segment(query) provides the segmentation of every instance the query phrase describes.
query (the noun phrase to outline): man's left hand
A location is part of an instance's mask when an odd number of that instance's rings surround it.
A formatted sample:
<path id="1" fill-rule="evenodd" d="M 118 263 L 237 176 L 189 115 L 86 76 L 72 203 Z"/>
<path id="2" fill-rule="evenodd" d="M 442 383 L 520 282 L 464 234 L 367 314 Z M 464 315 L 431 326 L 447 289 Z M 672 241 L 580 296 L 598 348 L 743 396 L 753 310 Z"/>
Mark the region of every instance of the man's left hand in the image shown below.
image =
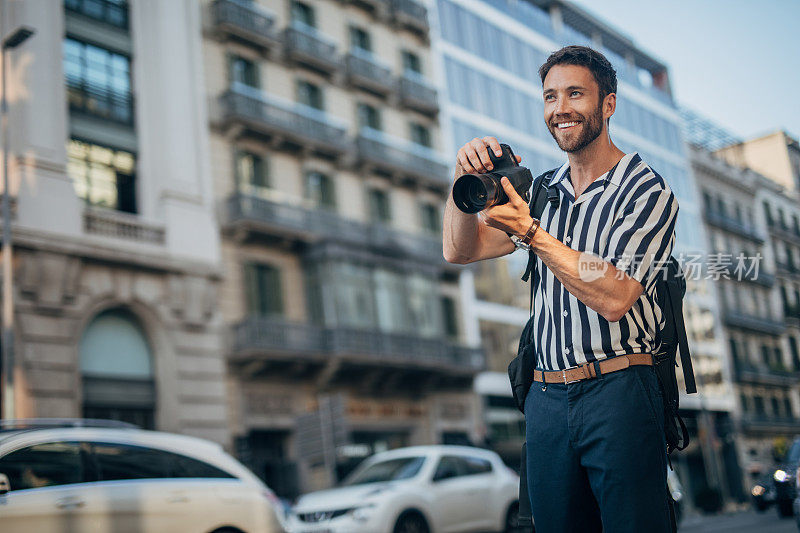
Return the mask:
<path id="1" fill-rule="evenodd" d="M 499 229 L 507 233 L 519 235 L 524 235 L 532 224 L 533 220 L 530 215 L 529 206 L 513 187 L 507 177 L 502 177 L 501 182 L 505 192 L 509 199 L 507 203 L 501 205 L 497 205 L 483 211 L 479 215 L 480 220 L 488 226 Z"/>

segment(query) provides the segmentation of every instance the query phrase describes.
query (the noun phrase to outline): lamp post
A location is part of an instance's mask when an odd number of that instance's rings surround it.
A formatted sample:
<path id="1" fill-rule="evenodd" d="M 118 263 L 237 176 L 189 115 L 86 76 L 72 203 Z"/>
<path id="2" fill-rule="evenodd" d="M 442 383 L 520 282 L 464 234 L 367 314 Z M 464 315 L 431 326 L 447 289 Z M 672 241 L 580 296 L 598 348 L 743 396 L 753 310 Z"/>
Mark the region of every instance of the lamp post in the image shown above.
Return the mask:
<path id="1" fill-rule="evenodd" d="M 15 29 L 9 36 L 2 40 L 2 46 L 0 52 L 2 56 L 2 71 L 0 75 L 2 86 L 2 101 L 0 105 L 0 119 L 2 123 L 2 152 L 3 180 L 4 188 L 2 202 L 3 232 L 2 245 L 2 262 L 3 284 L 2 298 L 3 302 L 2 315 L 2 366 L 3 378 L 2 419 L 15 419 L 14 390 L 14 372 L 15 368 L 13 346 L 13 296 L 12 241 L 8 168 L 9 139 L 8 132 L 8 108 L 6 82 L 6 69 L 8 58 L 6 52 L 20 45 L 33 34 L 35 30 L 23 26 Z"/>

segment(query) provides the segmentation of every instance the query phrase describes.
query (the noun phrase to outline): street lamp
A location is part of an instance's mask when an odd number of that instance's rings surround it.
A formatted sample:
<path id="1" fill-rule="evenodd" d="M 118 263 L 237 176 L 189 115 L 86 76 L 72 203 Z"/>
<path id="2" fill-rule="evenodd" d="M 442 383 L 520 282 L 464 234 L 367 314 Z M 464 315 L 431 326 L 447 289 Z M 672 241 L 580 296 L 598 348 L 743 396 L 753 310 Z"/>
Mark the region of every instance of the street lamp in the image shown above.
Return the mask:
<path id="1" fill-rule="evenodd" d="M 0 105 L 0 119 L 2 123 L 2 152 L 3 180 L 4 188 L 2 202 L 3 232 L 2 245 L 3 298 L 2 321 L 2 364 L 3 380 L 2 419 L 15 419 L 14 388 L 13 314 L 12 242 L 10 207 L 10 196 L 8 170 L 9 139 L 8 132 L 6 73 L 7 58 L 6 51 L 15 48 L 33 35 L 34 30 L 25 26 L 16 28 L 8 37 L 2 40 L 1 52 L 2 56 L 2 71 L 0 75 L 2 87 L 2 101 Z"/>

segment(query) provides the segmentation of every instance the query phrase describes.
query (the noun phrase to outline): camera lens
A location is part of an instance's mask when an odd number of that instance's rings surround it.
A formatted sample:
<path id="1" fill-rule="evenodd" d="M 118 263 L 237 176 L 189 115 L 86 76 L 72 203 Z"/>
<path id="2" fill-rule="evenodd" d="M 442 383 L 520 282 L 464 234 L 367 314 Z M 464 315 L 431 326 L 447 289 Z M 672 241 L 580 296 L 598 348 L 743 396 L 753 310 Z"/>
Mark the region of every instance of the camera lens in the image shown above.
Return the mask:
<path id="1" fill-rule="evenodd" d="M 485 186 L 481 181 L 476 179 L 477 180 L 472 180 L 467 184 L 466 191 L 466 195 L 469 202 L 477 207 L 485 205 L 487 198 L 487 192 Z"/>
<path id="2" fill-rule="evenodd" d="M 466 174 L 457 179 L 453 188 L 453 198 L 456 205 L 460 210 L 466 213 L 476 213 L 497 203 L 497 193 L 499 186 L 499 178 L 495 178 L 492 174 L 477 174 L 479 175 Z"/>

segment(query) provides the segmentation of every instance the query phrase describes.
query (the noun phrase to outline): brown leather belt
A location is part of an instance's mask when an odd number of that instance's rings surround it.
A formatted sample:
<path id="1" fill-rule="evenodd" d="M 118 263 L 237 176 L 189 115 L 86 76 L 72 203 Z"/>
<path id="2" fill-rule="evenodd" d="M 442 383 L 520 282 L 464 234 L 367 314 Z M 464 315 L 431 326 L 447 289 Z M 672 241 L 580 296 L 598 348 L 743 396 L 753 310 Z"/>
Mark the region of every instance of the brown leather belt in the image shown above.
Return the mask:
<path id="1" fill-rule="evenodd" d="M 598 377 L 595 367 L 595 363 L 587 363 L 570 369 L 554 371 L 548 371 L 534 370 L 534 381 L 548 383 L 560 383 L 567 384 Z M 602 360 L 597 363 L 601 374 L 606 374 L 622 370 L 634 365 L 645 365 L 652 366 L 653 363 L 651 354 L 630 354 L 626 355 L 622 355 Z"/>

